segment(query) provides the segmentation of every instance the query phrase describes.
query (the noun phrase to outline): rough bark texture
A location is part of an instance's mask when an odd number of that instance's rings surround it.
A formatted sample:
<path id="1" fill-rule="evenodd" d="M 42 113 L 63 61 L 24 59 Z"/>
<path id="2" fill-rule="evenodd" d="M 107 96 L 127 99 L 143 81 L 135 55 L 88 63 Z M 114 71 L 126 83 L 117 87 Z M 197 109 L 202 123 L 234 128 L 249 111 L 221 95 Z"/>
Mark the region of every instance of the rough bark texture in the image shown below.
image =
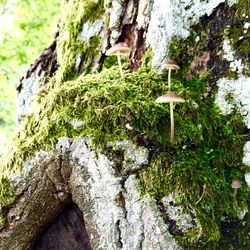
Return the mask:
<path id="1" fill-rule="evenodd" d="M 1 230 L 1 234 L 0 249 L 33 249 L 33 246 L 39 234 L 43 231 L 45 226 L 51 223 L 58 214 L 62 212 L 63 208 L 70 202 L 70 195 L 66 185 L 69 174 L 65 172 L 64 178 L 61 171 L 62 169 L 60 163 L 45 153 L 43 152 L 37 154 L 37 158 L 33 161 L 27 164 L 26 166 L 29 172 L 28 179 L 31 181 L 27 184 L 22 181 L 20 183 L 17 176 L 15 176 L 16 184 L 18 187 L 18 197 L 14 205 L 9 209 L 5 209 L 4 213 L 7 219 L 4 229 Z"/>
<path id="2" fill-rule="evenodd" d="M 115 157 L 111 160 L 97 150 L 92 149 L 90 141 L 82 140 L 71 143 L 68 138 L 62 138 L 57 145 L 59 156 L 58 161 L 44 152 L 37 155 L 40 161 L 34 160 L 28 163 L 31 170 L 25 179 L 26 183 L 22 185 L 27 191 L 23 190 L 19 200 L 7 213 L 8 222 L 1 232 L 0 249 L 33 249 L 35 242 L 44 229 L 57 217 L 71 200 L 67 194 L 71 193 L 73 201 L 83 213 L 86 228 L 92 249 L 162 249 L 168 244 L 170 249 L 179 249 L 178 245 L 168 231 L 154 200 L 148 197 L 140 198 L 138 181 L 135 174 L 125 177 L 117 176 L 115 165 L 126 166 L 133 165 L 138 171 L 147 161 L 147 150 L 142 148 L 136 149 L 129 142 L 119 146 L 126 157 L 117 158 L 114 163 Z M 35 182 L 36 188 L 32 188 Z M 39 164 L 40 168 L 36 169 Z"/>
<path id="3" fill-rule="evenodd" d="M 77 231 L 77 236 L 72 230 L 72 242 L 77 243 L 72 249 L 114 249 L 134 250 L 187 249 L 185 243 L 178 241 L 185 233 L 194 232 L 201 240 L 196 242 L 193 249 L 211 249 L 211 245 L 207 246 L 202 240 L 202 230 L 197 223 L 195 214 L 191 206 L 185 213 L 182 207 L 175 204 L 174 192 L 160 200 L 148 195 L 142 196 L 139 177 L 141 172 L 149 167 L 152 153 L 158 154 L 155 146 L 147 147 L 145 142 L 134 145 L 132 141 L 113 142 L 113 149 L 106 153 L 95 147 L 90 138 L 72 140 L 61 135 L 55 147 L 55 154 L 37 150 L 36 156 L 23 162 L 22 167 L 24 174 L 11 174 L 8 178 L 17 195 L 14 203 L 2 208 L 2 217 L 6 219 L 0 231 L 0 250 L 53 249 L 69 249 L 70 240 L 63 241 L 67 227 L 80 221 L 85 224 L 86 232 L 83 227 Z M 171 57 L 176 60 L 182 68 L 186 68 L 185 74 L 186 79 L 192 79 L 210 71 L 205 99 L 217 92 L 216 102 L 224 115 L 237 110 L 243 115 L 246 127 L 245 136 L 249 136 L 250 122 L 250 105 L 249 50 L 246 50 L 250 24 L 248 15 L 243 13 L 250 1 L 216 1 L 130 0 L 124 1 L 112 0 L 108 1 L 90 1 L 94 6 L 90 6 L 84 1 L 68 1 L 59 29 L 52 44 L 34 64 L 22 80 L 18 89 L 19 94 L 18 101 L 20 120 L 29 114 L 34 95 L 43 93 L 39 87 L 46 85 L 48 89 L 74 79 L 78 76 L 97 71 L 115 62 L 106 58 L 105 51 L 112 45 L 118 42 L 125 42 L 132 50 L 130 55 L 131 71 L 140 68 L 145 50 L 153 52 L 152 64 L 160 71 L 165 59 Z M 217 248 L 232 249 L 250 249 L 250 240 L 247 231 L 249 227 L 249 211 L 244 209 L 234 221 L 225 219 L 220 225 L 222 239 Z M 75 203 L 83 214 L 83 219 L 73 212 L 72 216 L 64 215 L 62 221 L 45 231 L 67 206 Z M 245 145 L 243 162 L 246 166 L 250 166 L 250 145 L 248 141 Z M 250 169 L 245 172 L 245 186 L 250 186 Z M 98 19 L 94 21 L 92 15 L 88 16 L 86 8 L 95 13 Z M 81 128 L 84 124 L 73 121 L 75 129 Z M 197 205 L 206 193 L 206 185 L 203 185 L 203 191 Z M 55 230 L 61 231 L 60 238 L 54 238 Z M 53 76 L 55 80 L 49 82 L 44 78 Z M 52 245 L 54 239 L 59 245 Z"/>

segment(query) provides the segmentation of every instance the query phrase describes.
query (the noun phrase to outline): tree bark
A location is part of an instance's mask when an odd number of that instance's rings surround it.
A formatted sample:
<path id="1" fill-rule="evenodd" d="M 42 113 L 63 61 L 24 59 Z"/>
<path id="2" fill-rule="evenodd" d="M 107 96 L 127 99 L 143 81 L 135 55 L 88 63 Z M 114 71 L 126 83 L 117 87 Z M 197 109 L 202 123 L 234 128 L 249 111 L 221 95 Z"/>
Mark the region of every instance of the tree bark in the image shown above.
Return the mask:
<path id="1" fill-rule="evenodd" d="M 106 50 L 116 43 L 123 42 L 132 49 L 129 60 L 131 72 L 139 69 L 147 52 L 152 54 L 152 65 L 162 75 L 162 67 L 166 59 L 175 59 L 182 68 L 186 67 L 185 79 L 194 79 L 210 72 L 205 99 L 218 92 L 216 102 L 224 113 L 230 112 L 231 104 L 242 113 L 247 129 L 250 129 L 250 99 L 244 93 L 249 91 L 249 77 L 249 51 L 244 50 L 249 44 L 249 16 L 246 12 L 249 1 L 220 1 L 214 2 L 194 1 L 126 0 L 90 1 L 70 0 L 65 3 L 58 30 L 50 47 L 44 51 L 21 80 L 18 89 L 18 116 L 20 122 L 32 113 L 31 107 L 35 96 L 45 96 L 55 88 L 84 75 L 94 74 L 102 70 L 108 60 L 105 55 Z M 175 200 L 171 195 L 159 201 L 156 197 L 148 195 L 141 196 L 139 177 L 144 168 L 150 166 L 151 156 L 158 152 L 145 144 L 137 145 L 131 141 L 116 142 L 112 150 L 106 153 L 94 145 L 91 138 L 70 139 L 61 135 L 54 147 L 55 153 L 41 151 L 39 145 L 31 159 L 24 159 L 21 164 L 22 174 L 13 171 L 2 179 L 7 180 L 15 191 L 14 201 L 1 207 L 2 225 L 0 231 L 0 249 L 7 250 L 47 249 L 45 245 L 50 236 L 45 232 L 53 222 L 69 205 L 76 204 L 82 213 L 84 218 L 77 217 L 84 226 L 80 228 L 67 221 L 71 227 L 68 239 L 63 233 L 62 238 L 54 240 L 62 242 L 59 249 L 68 249 L 66 244 L 72 244 L 77 249 L 182 249 L 191 245 L 177 239 L 184 237 L 187 232 L 199 232 L 199 239 L 195 246 L 207 249 L 212 246 L 202 241 L 203 233 L 196 222 L 196 215 L 192 209 L 184 213 L 181 206 L 175 204 Z M 217 248 L 249 249 L 250 242 L 246 232 L 249 227 L 249 212 L 242 212 L 243 216 L 232 221 L 227 219 L 221 224 L 220 231 L 222 237 L 214 243 Z M 249 167 L 250 147 L 246 142 L 243 161 Z M 250 185 L 249 174 L 246 169 L 245 186 Z M 234 96 L 233 101 L 228 100 L 228 91 Z M 76 235 L 74 230 L 84 239 L 84 244 Z M 206 195 L 206 185 L 201 198 Z M 232 75 L 239 80 L 228 79 Z M 82 123 L 73 125 L 81 128 Z M 29 127 L 20 127 L 25 131 Z M 16 146 L 25 147 L 25 144 Z M 240 30 L 242 35 L 237 35 Z"/>

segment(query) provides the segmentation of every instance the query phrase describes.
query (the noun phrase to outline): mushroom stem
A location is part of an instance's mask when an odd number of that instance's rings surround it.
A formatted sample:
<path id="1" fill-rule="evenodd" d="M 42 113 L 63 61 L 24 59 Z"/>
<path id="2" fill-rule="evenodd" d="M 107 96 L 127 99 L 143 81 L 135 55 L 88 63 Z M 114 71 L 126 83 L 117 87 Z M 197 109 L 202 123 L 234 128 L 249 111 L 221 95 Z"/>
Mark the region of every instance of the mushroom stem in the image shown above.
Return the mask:
<path id="1" fill-rule="evenodd" d="M 236 200 L 237 193 L 237 189 L 235 187 L 234 192 L 234 197 Z"/>
<path id="2" fill-rule="evenodd" d="M 170 92 L 171 88 L 171 84 L 170 79 L 171 81 L 171 68 L 169 68 L 168 75 L 168 89 Z"/>
<path id="3" fill-rule="evenodd" d="M 120 55 L 117 55 L 118 63 L 120 73 L 123 78 L 122 66 L 121 62 L 121 58 Z"/>
<path id="4" fill-rule="evenodd" d="M 174 115 L 173 108 L 174 110 L 173 102 L 170 102 L 170 144 L 173 145 L 174 143 Z"/>

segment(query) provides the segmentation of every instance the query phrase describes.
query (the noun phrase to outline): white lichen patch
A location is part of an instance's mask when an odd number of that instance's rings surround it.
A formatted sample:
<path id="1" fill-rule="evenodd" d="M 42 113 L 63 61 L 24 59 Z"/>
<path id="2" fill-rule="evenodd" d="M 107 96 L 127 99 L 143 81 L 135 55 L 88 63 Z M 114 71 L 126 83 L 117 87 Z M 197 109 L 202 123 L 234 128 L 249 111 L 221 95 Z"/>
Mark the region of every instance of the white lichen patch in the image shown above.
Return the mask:
<path id="1" fill-rule="evenodd" d="M 142 29 L 140 28 L 146 29 L 149 22 L 149 18 L 150 14 L 149 14 L 151 9 L 152 1 L 144 0 L 140 0 L 139 4 L 137 17 L 136 21 L 137 23 L 138 29 Z"/>
<path id="2" fill-rule="evenodd" d="M 116 243 L 118 240 L 118 234 L 116 226 L 116 222 L 124 216 L 122 208 L 116 205 L 116 198 L 121 191 L 121 179 L 115 176 L 115 172 L 112 166 L 112 162 L 109 161 L 108 158 L 98 152 L 92 151 L 85 141 L 81 140 L 73 143 L 71 147 L 73 159 L 77 159 L 78 163 L 87 169 L 89 176 L 87 179 L 83 180 L 81 174 L 74 175 L 74 182 L 78 184 L 82 189 L 82 191 L 87 197 L 87 201 L 93 201 L 92 211 L 88 211 L 88 214 L 94 215 L 91 219 L 95 226 L 100 236 L 100 241 L 99 245 L 100 249 L 116 249 Z"/>
<path id="3" fill-rule="evenodd" d="M 223 78 L 219 80 L 217 84 L 218 88 L 218 93 L 215 101 L 224 115 L 230 114 L 234 109 L 238 110 L 242 115 L 244 117 L 244 121 L 247 127 L 250 128 L 250 112 L 249 114 L 250 106 L 250 78 L 248 77 L 243 76 L 235 80 Z"/>
<path id="4" fill-rule="evenodd" d="M 80 208 L 85 206 L 84 215 L 87 231 L 90 232 L 90 240 L 94 249 L 108 249 L 112 250 L 119 249 L 129 250 L 172 249 L 180 249 L 173 237 L 168 231 L 168 227 L 164 222 L 153 198 L 146 197 L 142 198 L 140 194 L 139 180 L 133 174 L 126 179 L 117 175 L 112 161 L 97 150 L 92 149 L 90 141 L 81 140 L 73 142 L 70 147 L 71 155 L 71 159 L 73 166 L 70 181 L 70 185 L 73 190 L 79 194 L 72 193 L 73 199 Z M 96 231 L 98 235 L 91 233 Z"/>
<path id="5" fill-rule="evenodd" d="M 240 75 L 242 74 L 244 67 L 244 65 L 242 63 L 242 59 L 236 59 L 235 55 L 235 51 L 233 49 L 231 45 L 230 40 L 226 39 L 224 39 L 223 44 L 223 49 L 224 53 L 223 57 L 229 62 L 230 62 L 230 68 L 231 70 L 236 72 Z"/>
<path id="6" fill-rule="evenodd" d="M 245 207 L 245 208 L 240 211 L 239 210 L 238 217 L 241 221 L 242 220 L 244 219 L 245 215 L 249 212 L 247 207 Z"/>
<path id="7" fill-rule="evenodd" d="M 52 156 L 48 153 L 44 151 L 38 151 L 33 159 L 22 164 L 22 172 L 16 172 L 8 176 L 8 180 L 9 180 L 12 187 L 13 188 L 14 188 L 17 195 L 21 193 L 25 187 L 26 185 L 26 180 L 28 180 L 33 168 L 40 164 L 48 163 L 52 160 Z"/>
<path id="8" fill-rule="evenodd" d="M 126 181 L 124 186 L 125 190 L 124 195 L 126 203 L 125 204 L 126 216 L 121 222 L 121 234 L 123 249 L 129 250 L 131 249 L 135 250 L 144 249 L 180 249 L 178 245 L 174 240 L 168 230 L 168 226 L 164 222 L 162 218 L 158 208 L 153 198 L 148 196 L 142 198 L 140 194 L 140 189 L 139 180 L 134 176 L 136 175 L 131 175 Z M 168 248 L 165 247 L 168 245 Z"/>
<path id="9" fill-rule="evenodd" d="M 75 69 L 77 71 L 78 71 L 82 61 L 82 57 L 81 53 L 79 53 L 76 58 Z"/>
<path id="10" fill-rule="evenodd" d="M 245 123 L 248 129 L 250 129 L 250 111 L 249 113 L 250 107 L 250 78 L 248 77 L 242 76 L 236 80 L 228 79 L 223 78 L 219 80 L 217 85 L 218 87 L 218 93 L 215 101 L 224 115 L 230 114 L 234 110 L 239 111 L 242 115 Z M 243 163 L 250 166 L 250 142 L 247 142 L 244 147 L 244 152 Z M 250 187 L 250 173 L 246 173 L 245 180 Z"/>
<path id="11" fill-rule="evenodd" d="M 151 14 L 147 37 L 147 41 L 148 45 L 152 48 L 154 53 L 153 64 L 155 67 L 160 68 L 163 62 L 168 55 L 168 47 L 171 40 L 174 36 L 181 38 L 187 38 L 190 33 L 190 26 L 198 22 L 199 22 L 199 18 L 205 15 L 210 15 L 213 11 L 220 3 L 225 2 L 225 0 L 212 0 L 208 1 L 196 0 L 155 0 L 154 3 Z M 231 0 L 226 2 L 230 5 L 236 3 L 236 0 Z M 159 43 L 162 46 L 158 46 Z"/>
<path id="12" fill-rule="evenodd" d="M 139 185 L 138 181 L 134 175 L 131 175 L 126 181 L 124 187 L 127 192 L 124 192 L 124 197 L 126 201 L 125 210 L 126 208 L 126 219 L 122 220 L 122 225 L 121 223 L 122 228 L 121 235 L 123 240 L 122 241 L 124 249 L 140 249 L 140 246 L 144 240 L 145 237 L 144 232 L 144 223 L 142 220 L 143 207 L 144 203 L 141 197 L 139 190 Z"/>
<path id="13" fill-rule="evenodd" d="M 121 33 L 121 32 L 119 29 L 121 23 L 121 19 L 123 8 L 123 6 L 124 0 L 113 0 L 108 2 L 112 2 L 111 6 L 110 8 L 106 8 L 106 12 L 109 16 L 109 30 L 111 30 L 110 38 L 112 46 L 116 41 Z"/>
<path id="14" fill-rule="evenodd" d="M 248 28 L 250 27 L 250 23 L 248 22 L 246 22 L 243 27 L 244 27 L 244 29 L 243 33 L 246 34 L 248 33 Z"/>
<path id="15" fill-rule="evenodd" d="M 61 137 L 58 141 L 57 145 L 56 143 L 56 148 L 57 152 L 59 155 L 68 151 L 71 143 L 70 139 L 67 137 Z"/>
<path id="16" fill-rule="evenodd" d="M 78 40 L 86 42 L 88 42 L 90 39 L 91 38 L 95 36 L 98 36 L 100 33 L 104 23 L 102 19 L 98 19 L 100 20 L 96 20 L 93 24 L 93 22 L 84 22 L 82 30 L 78 37 Z"/>
<path id="17" fill-rule="evenodd" d="M 244 151 L 243 163 L 248 166 L 250 167 L 250 142 L 247 142 L 244 147 L 243 151 Z M 249 172 L 245 174 L 245 180 L 249 187 L 250 185 L 250 170 L 249 168 Z"/>
<path id="18" fill-rule="evenodd" d="M 74 129 L 79 129 L 83 127 L 84 127 L 84 122 L 83 121 L 79 121 L 74 119 L 74 120 L 71 121 L 71 123 Z"/>
<path id="19" fill-rule="evenodd" d="M 113 145 L 112 146 L 114 150 L 120 150 L 124 151 L 124 168 L 127 170 L 137 170 L 144 166 L 148 164 L 148 161 L 149 153 L 147 148 L 140 146 L 136 146 L 131 143 L 132 142 L 126 141 L 120 141 L 122 142 L 117 142 Z"/>
<path id="20" fill-rule="evenodd" d="M 243 152 L 244 150 L 244 155 L 243 162 L 244 164 L 250 167 L 250 142 L 247 142 L 244 147 Z"/>
<path id="21" fill-rule="evenodd" d="M 163 198 L 162 201 L 166 210 L 166 212 L 170 220 L 174 221 L 176 224 L 176 228 L 182 232 L 184 233 L 193 228 L 194 228 L 195 224 L 194 226 L 193 220 L 190 214 L 184 213 L 183 208 L 179 205 L 175 205 L 174 196 L 175 195 L 170 195 L 168 196 Z"/>
<path id="22" fill-rule="evenodd" d="M 149 47 L 153 49 L 154 56 L 152 60 L 153 66 L 157 68 L 160 68 L 164 60 L 168 53 L 168 47 L 172 37 L 174 36 L 174 20 L 173 7 L 170 0 L 155 0 L 151 14 L 151 17 L 148 29 L 147 38 L 147 43 Z M 157 45 L 161 44 L 161 46 Z"/>
<path id="23" fill-rule="evenodd" d="M 250 172 L 249 172 L 245 174 L 245 180 L 248 186 L 250 187 Z"/>
<path id="24" fill-rule="evenodd" d="M 156 205 L 155 201 L 149 198 L 149 199 L 145 200 L 145 205 L 143 210 L 142 219 L 145 223 L 145 238 L 142 244 L 142 248 L 140 249 L 148 250 L 148 249 L 152 250 L 157 249 L 176 250 L 181 249 L 169 232 L 168 230 L 168 226 L 166 224 L 163 220 L 161 214 L 158 209 Z"/>
<path id="25" fill-rule="evenodd" d="M 16 104 L 17 110 L 17 118 L 19 122 L 21 121 L 23 117 L 27 115 L 31 110 L 32 109 L 32 105 L 34 98 L 34 97 L 38 92 L 43 76 L 38 76 L 34 73 L 32 73 L 32 74 L 29 78 L 25 79 L 22 80 L 22 88 L 17 97 L 17 106 Z"/>
<path id="26" fill-rule="evenodd" d="M 133 127 L 129 124 L 131 123 L 126 123 L 125 126 L 128 130 L 133 130 Z"/>

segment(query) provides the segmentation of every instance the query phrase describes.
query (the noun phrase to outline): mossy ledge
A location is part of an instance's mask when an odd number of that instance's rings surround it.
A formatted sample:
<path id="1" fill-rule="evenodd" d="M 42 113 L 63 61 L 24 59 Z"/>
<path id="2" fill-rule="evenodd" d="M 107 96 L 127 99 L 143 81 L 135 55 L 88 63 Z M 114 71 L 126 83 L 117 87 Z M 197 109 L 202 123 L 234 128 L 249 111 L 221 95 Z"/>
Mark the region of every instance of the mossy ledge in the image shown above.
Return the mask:
<path id="1" fill-rule="evenodd" d="M 16 198 L 7 178 L 10 174 L 21 170 L 23 163 L 32 158 L 37 150 L 53 151 L 59 138 L 63 136 L 75 139 L 87 136 L 92 138 L 95 145 L 104 151 L 108 149 L 108 143 L 128 139 L 137 143 L 142 141 L 148 145 L 154 145 L 151 149 L 151 162 L 147 168 L 138 173 L 141 180 L 142 193 L 148 193 L 153 196 L 159 201 L 165 196 L 173 192 L 177 195 L 176 203 L 182 205 L 188 211 L 193 210 L 196 214 L 199 231 L 190 231 L 186 234 L 177 237 L 185 246 L 196 246 L 200 244 L 215 245 L 220 237 L 220 230 L 221 218 L 236 218 L 239 211 L 245 207 L 249 198 L 249 190 L 245 184 L 239 191 L 236 202 L 233 197 L 231 182 L 234 177 L 244 182 L 245 167 L 242 163 L 243 146 L 249 137 L 245 132 L 245 127 L 240 116 L 236 112 L 228 116 L 222 116 L 214 102 L 214 95 L 206 97 L 207 84 L 206 77 L 186 80 L 179 76 L 173 80 L 173 90 L 186 99 L 186 103 L 175 106 L 175 121 L 176 125 L 175 146 L 171 147 L 169 141 L 169 106 L 155 103 L 155 99 L 166 91 L 167 86 L 165 76 L 159 75 L 148 65 L 144 65 L 141 69 L 133 73 L 126 71 L 124 79 L 120 77 L 118 67 L 112 67 L 97 74 L 82 76 L 75 80 L 66 82 L 62 85 L 57 85 L 45 96 L 38 99 L 33 113 L 29 114 L 22 123 L 11 150 L 2 157 L 0 168 L 1 172 L 0 201 L 1 206 L 6 206 Z M 74 128 L 73 120 L 82 122 L 83 126 L 79 128 Z M 126 124 L 132 126 L 132 130 L 126 129 Z"/>

